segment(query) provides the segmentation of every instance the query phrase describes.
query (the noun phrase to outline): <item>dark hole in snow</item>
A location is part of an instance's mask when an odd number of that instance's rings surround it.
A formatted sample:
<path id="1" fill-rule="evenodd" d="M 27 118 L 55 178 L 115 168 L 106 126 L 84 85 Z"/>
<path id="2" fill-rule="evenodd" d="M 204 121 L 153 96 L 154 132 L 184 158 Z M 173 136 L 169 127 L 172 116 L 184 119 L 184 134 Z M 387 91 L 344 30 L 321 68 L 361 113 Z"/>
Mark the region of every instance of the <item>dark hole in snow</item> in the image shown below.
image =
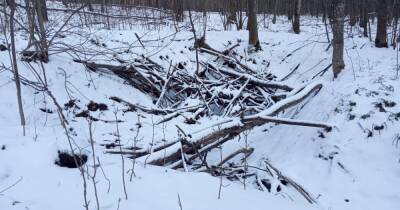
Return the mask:
<path id="1" fill-rule="evenodd" d="M 287 186 L 288 182 L 287 180 L 283 179 L 281 179 L 280 182 L 285 186 Z"/>
<path id="2" fill-rule="evenodd" d="M 365 120 L 366 119 L 371 117 L 371 115 L 369 114 L 365 114 L 361 116 L 361 119 Z"/>
<path id="3" fill-rule="evenodd" d="M 327 132 L 331 132 L 332 131 L 332 127 L 327 128 L 323 129 Z"/>
<path id="4" fill-rule="evenodd" d="M 136 146 L 131 146 L 133 147 L 128 147 L 125 149 L 130 150 L 142 150 L 143 148 Z"/>
<path id="5" fill-rule="evenodd" d="M 189 118 L 184 121 L 186 124 L 196 124 L 197 121 L 192 118 Z"/>
<path id="6" fill-rule="evenodd" d="M 262 179 L 261 182 L 267 189 L 270 193 L 271 191 L 271 184 L 269 180 L 267 179 Z"/>
<path id="7" fill-rule="evenodd" d="M 6 45 L 1 44 L 0 45 L 0 51 L 5 51 L 9 49 L 5 46 Z"/>
<path id="8" fill-rule="evenodd" d="M 279 184 L 276 190 L 278 192 L 280 192 L 282 189 L 280 185 Z"/>
<path id="9" fill-rule="evenodd" d="M 318 154 L 318 158 L 325 160 L 327 160 L 329 159 L 321 154 Z"/>
<path id="10" fill-rule="evenodd" d="M 396 102 L 392 101 L 390 101 L 384 100 L 383 102 L 385 106 L 386 107 L 391 108 L 395 106 L 396 106 Z"/>
<path id="11" fill-rule="evenodd" d="M 75 107 L 79 109 L 79 108 L 76 103 L 76 100 L 74 99 L 69 100 L 67 103 L 64 104 L 64 108 L 67 109 Z"/>
<path id="12" fill-rule="evenodd" d="M 373 128 L 374 130 L 379 131 L 384 129 L 384 125 L 375 125 Z"/>
<path id="13" fill-rule="evenodd" d="M 42 112 L 51 114 L 54 112 L 52 110 L 45 108 L 40 108 L 40 109 Z"/>
<path id="14" fill-rule="evenodd" d="M 83 154 L 75 154 L 73 155 L 66 151 L 58 151 L 58 158 L 55 162 L 55 164 L 61 167 L 73 168 L 77 168 L 85 164 L 86 163 L 88 158 L 87 155 Z"/>
<path id="15" fill-rule="evenodd" d="M 353 114 L 349 114 L 348 118 L 350 121 L 355 119 L 356 116 Z"/>
<path id="16" fill-rule="evenodd" d="M 12 204 L 14 206 L 17 204 L 22 203 L 19 201 L 13 201 Z"/>
<path id="17" fill-rule="evenodd" d="M 368 133 L 367 138 L 373 137 L 373 132 L 370 130 L 368 130 Z"/>
<path id="18" fill-rule="evenodd" d="M 58 34 L 57 37 L 60 38 L 66 38 L 66 35 L 62 34 Z"/>
<path id="19" fill-rule="evenodd" d="M 4 145 L 2 145 L 1 150 L 5 150 L 6 148 L 6 146 Z"/>
<path id="20" fill-rule="evenodd" d="M 226 61 L 222 64 L 229 67 L 233 69 L 237 68 L 236 67 L 236 64 L 234 62 Z"/>
<path id="21" fill-rule="evenodd" d="M 37 61 L 41 61 L 45 63 L 47 63 L 49 61 L 48 56 L 48 54 L 46 53 L 34 51 L 25 50 L 21 53 L 22 55 L 21 60 L 27 62 Z"/>
<path id="22" fill-rule="evenodd" d="M 80 117 L 87 118 L 89 117 L 89 113 L 86 109 L 85 111 L 83 111 L 75 115 L 76 117 Z"/>
<path id="23" fill-rule="evenodd" d="M 318 137 L 321 138 L 326 138 L 324 133 L 320 131 L 318 131 Z"/>
<path id="24" fill-rule="evenodd" d="M 182 63 L 178 63 L 178 64 L 177 68 L 183 70 L 184 69 L 184 65 Z"/>
<path id="25" fill-rule="evenodd" d="M 347 199 L 344 199 L 345 202 L 349 202 L 351 200 Z"/>
<path id="26" fill-rule="evenodd" d="M 376 103 L 375 105 L 375 109 L 376 107 L 379 111 L 380 112 L 386 112 L 385 108 L 384 108 L 382 103 Z"/>
<path id="27" fill-rule="evenodd" d="M 395 112 L 394 116 L 396 120 L 399 120 L 400 118 L 400 112 L 396 113 Z"/>
<path id="28" fill-rule="evenodd" d="M 91 102 L 87 105 L 88 110 L 93 111 L 98 111 L 96 110 L 104 111 L 108 110 L 108 106 L 106 104 L 102 103 L 97 103 L 93 101 L 89 101 Z"/>
<path id="29" fill-rule="evenodd" d="M 104 144 L 100 144 L 100 145 L 105 147 L 106 149 L 110 149 L 114 148 L 118 146 L 120 146 L 120 144 L 117 144 L 113 142 L 112 143 Z"/>
<path id="30" fill-rule="evenodd" d="M 351 106 L 356 106 L 356 102 L 350 101 L 349 104 Z"/>

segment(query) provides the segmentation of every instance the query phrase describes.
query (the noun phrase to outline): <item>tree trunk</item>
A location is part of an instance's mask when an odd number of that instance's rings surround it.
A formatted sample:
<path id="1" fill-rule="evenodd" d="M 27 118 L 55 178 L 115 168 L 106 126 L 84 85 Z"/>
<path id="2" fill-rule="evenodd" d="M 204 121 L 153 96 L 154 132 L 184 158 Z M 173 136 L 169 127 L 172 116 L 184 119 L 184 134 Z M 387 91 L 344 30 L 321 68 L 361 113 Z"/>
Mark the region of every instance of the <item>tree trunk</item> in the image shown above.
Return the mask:
<path id="1" fill-rule="evenodd" d="M 367 7 L 367 0 L 363 0 L 362 2 L 361 9 L 361 13 L 360 26 L 363 27 L 363 33 L 364 37 L 368 37 L 368 25 L 369 17 Z"/>
<path id="2" fill-rule="evenodd" d="M 43 9 L 47 10 L 47 8 L 42 6 L 44 5 L 39 1 L 35 1 L 35 5 L 37 18 L 37 22 L 39 27 L 40 47 L 40 57 L 42 61 L 47 63 L 48 61 L 48 46 L 46 34 L 45 23 L 46 19 L 45 15 L 47 15 L 47 11 L 46 13 L 44 13 Z"/>
<path id="3" fill-rule="evenodd" d="M 36 0 L 37 3 L 35 4 L 38 6 L 37 11 L 38 15 L 40 15 L 44 22 L 47 22 L 48 20 L 48 16 L 47 9 L 46 0 Z M 39 12 L 40 10 L 40 14 Z"/>
<path id="4" fill-rule="evenodd" d="M 294 33 L 299 34 L 300 34 L 300 20 L 301 4 L 301 0 L 296 0 L 295 5 L 295 10 L 293 24 L 293 29 Z"/>
<path id="5" fill-rule="evenodd" d="M 28 46 L 29 48 L 34 41 L 35 37 L 34 38 L 35 30 L 34 11 L 31 4 L 29 0 L 25 0 L 25 9 L 28 22 L 29 35 Z"/>
<path id="6" fill-rule="evenodd" d="M 273 16 L 272 23 L 275 24 L 276 24 L 277 17 L 277 13 L 278 5 L 279 0 L 275 0 L 274 7 Z"/>
<path id="7" fill-rule="evenodd" d="M 18 106 L 20 117 L 21 126 L 23 127 L 23 134 L 25 137 L 25 125 L 26 125 L 23 107 L 22 102 L 21 86 L 18 68 L 16 54 L 15 38 L 14 17 L 15 11 L 16 9 L 15 0 L 10 0 L 8 1 L 10 8 L 10 29 L 11 45 L 12 55 L 11 53 L 12 59 L 12 67 L 16 86 L 17 96 Z"/>
<path id="8" fill-rule="evenodd" d="M 356 8 L 356 3 L 355 0 L 351 0 L 350 5 L 350 9 L 348 10 L 350 14 L 350 18 L 349 23 L 351 27 L 352 25 L 352 27 L 356 25 L 357 21 L 358 17 L 357 19 Z M 361 0 L 356 0 L 356 1 L 360 1 Z"/>
<path id="9" fill-rule="evenodd" d="M 388 18 L 387 17 L 388 13 L 387 4 L 388 6 L 387 0 L 375 0 L 376 2 L 378 23 L 377 24 L 377 32 L 375 40 L 375 46 L 379 48 L 386 48 L 388 47 L 387 38 L 387 26 L 386 28 Z"/>
<path id="10" fill-rule="evenodd" d="M 260 50 L 260 46 L 258 34 L 257 18 L 256 1 L 257 0 L 248 0 L 248 12 L 249 12 L 248 16 L 248 20 L 249 38 L 249 43 L 250 47 L 254 47 L 256 51 L 259 50 Z"/>
<path id="11" fill-rule="evenodd" d="M 332 15 L 331 20 L 333 36 L 332 44 L 333 48 L 333 52 L 332 61 L 334 78 L 338 78 L 337 77 L 342 70 L 343 70 L 345 66 L 343 58 L 344 44 L 344 21 L 345 13 L 344 9 L 345 5 L 344 0 L 332 0 Z"/>

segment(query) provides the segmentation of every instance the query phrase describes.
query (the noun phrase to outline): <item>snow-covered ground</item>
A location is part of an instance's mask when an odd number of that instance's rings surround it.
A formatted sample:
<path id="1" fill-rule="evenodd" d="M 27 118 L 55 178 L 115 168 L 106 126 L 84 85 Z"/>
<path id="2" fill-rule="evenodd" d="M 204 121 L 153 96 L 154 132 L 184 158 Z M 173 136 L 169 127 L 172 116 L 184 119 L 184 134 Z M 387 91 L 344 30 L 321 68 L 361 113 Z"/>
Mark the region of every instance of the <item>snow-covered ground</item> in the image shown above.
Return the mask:
<path id="1" fill-rule="evenodd" d="M 330 132 L 314 128 L 269 124 L 254 129 L 246 136 L 248 143 L 255 151 L 247 160 L 249 166 L 261 167 L 266 159 L 286 176 L 298 183 L 316 199 L 317 203 L 311 205 L 297 192 L 288 188 L 276 190 L 282 184 L 272 181 L 272 192 L 259 190 L 250 180 L 245 184 L 223 178 L 220 199 L 218 197 L 221 180 L 206 173 L 176 171 L 144 164 L 145 159 L 137 159 L 135 167 L 135 176 L 130 180 L 132 161 L 126 157 L 122 168 L 121 156 L 105 154 L 103 144 L 114 142 L 117 138 L 115 119 L 122 120 L 118 123 L 121 142 L 126 145 L 132 145 L 135 138 L 139 147 L 147 148 L 164 140 L 171 142 L 177 139 L 178 133 L 175 125 L 185 119 L 181 116 L 166 124 L 155 125 L 162 118 L 135 112 L 121 112 L 125 107 L 109 99 L 114 96 L 149 107 L 155 107 L 150 97 L 126 84 L 116 77 L 86 71 L 83 65 L 74 62 L 70 54 L 63 52 L 50 55 L 50 63 L 44 64 L 50 89 L 62 107 L 73 98 L 77 106 L 63 110 L 72 128 L 74 143 L 80 146 L 89 157 L 88 164 L 89 174 L 93 174 L 92 153 L 89 141 L 89 122 L 84 118 L 75 117 L 92 101 L 107 104 L 108 110 L 89 113 L 100 121 L 93 122 L 93 138 L 96 143 L 95 154 L 100 160 L 102 167 L 98 168 L 96 180 L 100 209 L 139 209 L 143 210 L 172 209 L 197 210 L 210 209 L 331 209 L 372 210 L 379 209 L 394 210 L 400 207 L 400 148 L 395 144 L 400 142 L 400 80 L 396 77 L 396 51 L 389 49 L 378 49 L 366 38 L 360 37 L 357 28 L 353 29 L 353 37 L 347 29 L 345 44 L 345 69 L 337 80 L 333 80 L 330 70 L 321 77 L 311 78 L 330 64 L 332 49 L 328 47 L 322 22 L 310 18 L 303 18 L 301 35 L 290 33 L 290 24 L 282 17 L 276 25 L 267 24 L 268 28 L 260 27 L 259 35 L 263 51 L 251 54 L 247 53 L 247 31 L 223 31 L 217 15 L 211 15 L 208 22 L 207 43 L 218 50 L 223 50 L 236 43 L 241 43 L 236 52 L 244 57 L 242 62 L 261 72 L 272 72 L 279 80 L 289 74 L 296 66 L 301 64 L 286 82 L 292 86 L 297 87 L 315 80 L 324 84 L 323 89 L 300 108 L 295 108 L 283 113 L 280 117 L 324 122 L 334 124 L 335 128 Z M 23 85 L 23 103 L 27 121 L 26 136 L 22 136 L 12 72 L 0 69 L 0 209 L 29 209 L 34 210 L 61 209 L 83 209 L 83 185 L 79 170 L 60 167 L 54 164 L 59 150 L 68 150 L 69 146 L 52 101 L 48 96 L 28 86 Z M 94 53 L 115 51 L 121 59 L 133 59 L 142 54 L 151 58 L 166 68 L 172 63 L 185 62 L 187 69 L 196 69 L 195 52 L 188 50 L 193 44 L 192 33 L 186 28 L 176 34 L 173 26 L 165 26 L 149 32 L 147 27 L 137 25 L 129 30 L 86 29 L 56 40 L 81 49 L 80 59 L 100 58 L 101 56 L 84 55 L 85 50 L 92 49 Z M 218 162 L 220 151 L 226 156 L 245 144 L 243 138 L 229 141 L 221 150 L 212 151 L 208 156 L 209 163 Z M 191 134 L 224 119 L 220 117 L 202 118 L 196 125 L 178 124 L 182 129 Z M 93 185 L 87 178 L 90 209 L 95 209 L 96 204 Z M 28 65 L 19 61 L 20 72 L 25 78 L 34 79 Z M 17 34 L 17 44 L 20 51 L 27 45 L 25 34 Z M 0 54 L 0 64 L 10 66 L 9 53 L 3 50 Z M 147 47 L 143 50 L 133 33 L 138 34 Z M 125 197 L 122 177 L 124 173 L 126 181 L 127 199 Z M 87 42 L 82 37 L 87 34 L 95 41 Z M 105 61 L 116 63 L 115 57 Z M 203 23 L 198 23 L 199 32 Z M 138 131 L 137 122 L 142 126 Z M 156 41 L 159 37 L 167 37 Z"/>

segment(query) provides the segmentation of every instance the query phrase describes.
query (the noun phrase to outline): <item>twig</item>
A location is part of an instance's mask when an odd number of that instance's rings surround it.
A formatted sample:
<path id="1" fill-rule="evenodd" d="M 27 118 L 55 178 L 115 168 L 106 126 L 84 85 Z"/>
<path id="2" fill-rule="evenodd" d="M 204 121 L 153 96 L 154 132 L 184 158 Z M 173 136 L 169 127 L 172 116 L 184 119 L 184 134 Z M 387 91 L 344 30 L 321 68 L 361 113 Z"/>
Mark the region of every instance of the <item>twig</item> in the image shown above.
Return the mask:
<path id="1" fill-rule="evenodd" d="M 3 193 L 15 186 L 21 181 L 22 181 L 23 177 L 20 177 L 16 182 L 11 185 L 0 191 L 0 195 L 3 195 Z"/>

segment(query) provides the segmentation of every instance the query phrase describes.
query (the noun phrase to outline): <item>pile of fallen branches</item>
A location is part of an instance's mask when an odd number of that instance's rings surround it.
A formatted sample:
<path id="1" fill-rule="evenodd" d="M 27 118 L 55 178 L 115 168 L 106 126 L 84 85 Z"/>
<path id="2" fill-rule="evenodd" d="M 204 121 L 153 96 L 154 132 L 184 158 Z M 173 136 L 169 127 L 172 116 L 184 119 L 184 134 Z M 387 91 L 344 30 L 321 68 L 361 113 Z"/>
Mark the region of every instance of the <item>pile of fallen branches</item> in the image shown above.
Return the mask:
<path id="1" fill-rule="evenodd" d="M 257 173 L 250 173 L 239 165 L 231 164 L 232 160 L 243 155 L 245 159 L 253 153 L 254 148 L 240 148 L 236 151 L 221 158 L 220 162 L 210 165 L 207 161 L 207 154 L 214 149 L 220 148 L 225 143 L 259 126 L 270 123 L 314 127 L 330 131 L 332 126 L 325 123 L 279 118 L 279 114 L 306 101 L 317 94 L 323 86 L 321 83 L 312 83 L 295 88 L 280 82 L 274 82 L 275 76 L 267 73 L 261 74 L 240 62 L 231 52 L 235 46 L 222 52 L 213 49 L 204 43 L 197 42 L 197 47 L 203 52 L 216 58 L 211 61 L 198 61 L 199 67 L 195 72 L 187 69 L 184 63 L 179 63 L 165 68 L 146 57 L 140 57 L 131 62 L 122 62 L 118 65 L 105 64 L 91 61 L 74 60 L 85 65 L 87 69 L 98 73 L 115 75 L 121 78 L 128 84 L 153 97 L 154 107 L 148 107 L 138 104 L 133 104 L 123 98 L 113 97 L 109 99 L 126 106 L 125 112 L 131 111 L 163 116 L 161 124 L 182 115 L 185 119 L 185 123 L 194 124 L 203 116 L 226 116 L 223 121 L 218 122 L 202 130 L 188 133 L 176 125 L 180 135 L 177 139 L 167 142 L 162 145 L 153 145 L 149 148 L 136 148 L 132 149 L 128 147 L 118 150 L 109 147 L 106 152 L 110 154 L 123 154 L 135 159 L 140 159 L 146 164 L 161 166 L 177 169 L 204 171 L 216 176 L 224 176 L 232 180 L 238 180 L 253 176 L 259 179 Z M 277 169 L 269 175 L 290 185 L 307 199 L 311 203 L 315 202 L 308 193 L 292 180 L 282 175 Z M 259 187 L 264 188 L 268 185 L 265 180 L 258 183 Z"/>
<path id="2" fill-rule="evenodd" d="M 242 64 L 228 53 L 215 51 L 209 48 L 200 48 L 204 52 L 216 56 L 216 60 L 206 62 L 198 61 L 201 67 L 200 71 L 192 72 L 185 68 L 185 64 L 170 65 L 169 68 L 164 68 L 150 59 L 145 57 L 137 58 L 132 62 L 113 65 L 81 60 L 74 60 L 83 64 L 91 71 L 116 75 L 137 89 L 153 97 L 155 105 L 159 108 L 171 108 L 173 109 L 182 108 L 182 104 L 188 104 L 188 98 L 191 102 L 191 106 L 193 106 L 193 99 L 196 99 L 198 110 L 192 110 L 196 113 L 192 120 L 197 120 L 202 116 L 208 115 L 231 116 L 250 115 L 259 113 L 290 95 L 293 88 L 282 83 L 273 81 L 275 75 L 269 74 L 260 74 L 253 70 L 249 67 Z"/>
<path id="3" fill-rule="evenodd" d="M 318 93 L 322 87 L 322 83 L 313 83 L 297 88 L 293 88 L 283 83 L 273 81 L 275 75 L 267 74 L 260 74 L 238 61 L 230 52 L 233 48 L 220 52 L 203 43 L 198 46 L 201 51 L 216 57 L 214 61 L 205 62 L 199 61 L 202 67 L 199 71 L 192 73 L 181 63 L 170 65 L 168 69 L 164 68 L 147 57 L 140 57 L 129 63 L 122 62 L 118 65 L 105 64 L 80 60 L 74 61 L 84 64 L 86 68 L 97 73 L 117 75 L 130 85 L 154 98 L 155 107 L 145 107 L 139 104 L 133 104 L 123 99 L 116 97 L 109 98 L 127 107 L 126 112 L 131 111 L 163 116 L 163 120 L 157 123 L 163 123 L 179 116 L 185 116 L 185 123 L 194 124 L 202 117 L 214 115 L 227 116 L 227 120 L 216 124 L 219 129 L 215 130 L 215 126 L 211 126 L 208 130 L 197 133 L 198 139 L 193 133 L 182 135 L 179 139 L 167 145 L 160 146 L 160 149 L 133 151 L 109 151 L 109 153 L 122 153 L 137 158 L 149 155 L 146 159 L 150 164 L 162 166 L 168 165 L 175 169 L 182 168 L 186 164 L 191 164 L 194 160 L 202 159 L 207 152 L 238 136 L 244 132 L 268 123 L 295 125 L 322 128 L 330 130 L 331 126 L 324 123 L 301 121 L 277 118 L 278 114 L 299 104 Z M 187 157 L 184 161 L 181 156 Z"/>

